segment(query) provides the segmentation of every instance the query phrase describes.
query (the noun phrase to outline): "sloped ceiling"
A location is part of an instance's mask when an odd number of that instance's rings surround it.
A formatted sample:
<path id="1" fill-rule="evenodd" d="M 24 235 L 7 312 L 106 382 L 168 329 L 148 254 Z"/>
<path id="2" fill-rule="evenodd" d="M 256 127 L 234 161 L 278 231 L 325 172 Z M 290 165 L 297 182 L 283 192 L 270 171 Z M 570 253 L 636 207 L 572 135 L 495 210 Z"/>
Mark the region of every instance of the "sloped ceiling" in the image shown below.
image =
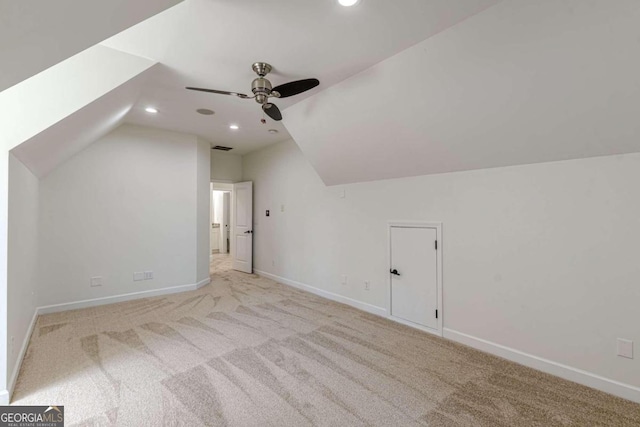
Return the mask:
<path id="1" fill-rule="evenodd" d="M 103 42 L 107 46 L 158 61 L 166 67 L 146 84 L 140 102 L 125 119 L 129 122 L 195 134 L 207 140 L 234 148 L 234 152 L 241 154 L 291 137 L 282 125 L 267 118 L 267 126 L 260 123 L 263 113 L 255 102 L 232 97 L 187 91 L 184 86 L 196 86 L 249 93 L 251 81 L 256 77 L 250 66 L 255 61 L 267 61 L 275 68 L 268 77 L 274 85 L 302 78 L 315 77 L 321 81 L 321 86 L 306 94 L 274 101 L 282 109 L 347 78 L 398 52 L 496 4 L 498 0 L 400 0 L 364 0 L 352 8 L 344 8 L 335 0 L 188 0 L 183 3 Z M 195 113 L 197 108 L 209 108 L 217 113 L 213 116 L 202 116 Z M 160 113 L 151 117 L 143 111 L 145 105 L 154 105 Z M 230 123 L 240 124 L 240 131 L 229 131 Z M 278 135 L 268 134 L 270 128 L 280 130 Z"/>
<path id="2" fill-rule="evenodd" d="M 31 78 L 0 93 L 0 123 L 2 148 L 10 150 L 37 176 L 43 176 L 62 162 L 117 125 L 137 99 L 141 83 L 157 63 L 103 46 L 97 45 L 70 58 Z"/>
<path id="3" fill-rule="evenodd" d="M 520 0 L 500 3 L 340 83 L 287 108 L 284 113 L 286 127 L 324 181 L 329 185 L 372 180 L 634 152 L 640 151 L 640 57 L 638 51 L 640 36 L 640 2 L 633 0 L 600 1 L 564 0 L 525 1 Z"/>
<path id="4" fill-rule="evenodd" d="M 1 65 L 0 80 L 0 92 L 32 76 L 121 31 L 180 2 L 181 0 L 45 0 L 0 0 L 0 61 Z"/>
<path id="5" fill-rule="evenodd" d="M 142 84 L 153 68 L 150 68 L 123 84 L 119 86 L 63 119 L 15 148 L 12 153 L 40 179 L 70 158 L 120 125 L 138 98 Z"/>

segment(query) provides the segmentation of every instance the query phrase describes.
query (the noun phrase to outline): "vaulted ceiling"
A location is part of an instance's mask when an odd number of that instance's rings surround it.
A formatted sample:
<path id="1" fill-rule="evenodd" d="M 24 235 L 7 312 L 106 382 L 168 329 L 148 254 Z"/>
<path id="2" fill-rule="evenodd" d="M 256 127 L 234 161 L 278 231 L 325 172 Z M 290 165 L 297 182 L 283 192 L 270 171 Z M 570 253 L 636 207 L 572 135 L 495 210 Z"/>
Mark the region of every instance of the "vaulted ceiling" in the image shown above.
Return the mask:
<path id="1" fill-rule="evenodd" d="M 45 1 L 29 0 L 0 0 L 0 92 L 62 61 L 99 42 L 180 2 L 182 0 L 49 0 Z"/>
<path id="2" fill-rule="evenodd" d="M 503 2 L 285 110 L 283 123 L 326 184 L 336 184 L 635 152 L 640 151 L 640 57 L 637 53 L 640 39 L 640 2 L 633 0 L 599 1 L 565 0 Z"/>
<path id="3" fill-rule="evenodd" d="M 13 148 L 20 159 L 40 177 L 123 121 L 195 134 L 213 143 L 231 146 L 240 155 L 292 136 L 327 185 L 639 151 L 640 59 L 636 53 L 640 36 L 640 4 L 635 0 L 607 2 L 576 0 L 509 1 L 489 0 L 462 0 L 451 2 L 436 0 L 362 0 L 354 8 L 341 8 L 335 0 L 187 0 L 0 93 L 3 146 Z M 24 11 L 0 0 L 2 18 L 36 15 L 32 21 L 0 28 L 13 42 L 0 39 L 0 54 L 11 60 L 1 84 L 10 85 L 115 32 L 173 4 L 175 0 L 112 2 L 113 9 L 77 9 L 72 15 L 87 18 L 82 27 L 75 20 L 66 27 L 60 11 L 49 4 L 39 12 L 26 1 Z M 262 112 L 254 101 L 184 90 L 187 85 L 250 93 L 253 61 L 269 61 L 275 68 L 268 76 L 275 85 L 300 78 L 318 77 L 322 85 L 300 96 L 276 101 L 283 112 L 284 122 L 261 124 Z M 47 35 L 61 45 L 49 56 Z M 198 107 L 215 110 L 214 116 L 197 115 Z M 160 112 L 151 116 L 142 110 L 151 104 Z M 24 52 L 39 53 L 44 55 L 36 61 Z M 110 13 L 114 17 L 111 27 L 103 23 Z M 123 13 L 117 6 L 133 8 L 131 14 Z M 240 125 L 238 132 L 228 129 L 231 122 Z M 49 13 L 55 25 L 42 16 Z M 54 0 L 62 7 L 67 0 Z"/>
<path id="4" fill-rule="evenodd" d="M 252 62 L 265 61 L 275 68 L 268 77 L 274 85 L 302 78 L 315 77 L 321 81 L 321 86 L 306 94 L 274 102 L 282 109 L 323 90 L 495 4 L 498 0 L 404 0 L 400 1 L 366 0 L 351 8 L 344 8 L 334 0 L 187 0 L 181 4 L 105 41 L 103 45 L 160 62 L 164 66 L 144 87 L 139 103 L 125 119 L 134 123 L 193 133 L 212 142 L 233 147 L 235 153 L 241 154 L 290 137 L 283 125 L 268 119 L 267 125 L 261 125 L 262 111 L 254 101 L 225 96 L 186 91 L 184 86 L 198 86 L 250 94 L 250 83 L 256 76 L 251 67 Z M 203 116 L 196 113 L 197 108 L 209 108 L 217 113 L 212 116 Z M 144 112 L 145 105 L 154 105 L 160 112 L 151 116 Z M 231 131 L 228 126 L 232 123 L 240 125 L 239 131 Z M 268 134 L 269 129 L 278 129 L 279 135 Z"/>
<path id="5" fill-rule="evenodd" d="M 31 78 L 0 93 L 0 125 L 3 149 L 13 149 L 14 154 L 36 175 L 41 177 L 121 123 L 126 114 L 136 100 L 140 85 L 156 65 L 155 61 L 96 45 L 70 58 Z"/>

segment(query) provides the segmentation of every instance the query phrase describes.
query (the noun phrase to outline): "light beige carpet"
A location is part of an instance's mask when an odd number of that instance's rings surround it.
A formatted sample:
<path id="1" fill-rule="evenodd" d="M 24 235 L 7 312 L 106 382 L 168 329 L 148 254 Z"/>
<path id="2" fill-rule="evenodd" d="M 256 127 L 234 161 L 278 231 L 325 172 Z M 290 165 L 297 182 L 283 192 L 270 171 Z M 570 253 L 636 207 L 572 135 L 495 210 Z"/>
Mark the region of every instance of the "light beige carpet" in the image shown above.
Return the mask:
<path id="1" fill-rule="evenodd" d="M 184 426 L 349 426 L 368 425 L 399 426 L 640 426 L 640 406 L 506 361 L 268 280 L 230 270 L 226 256 L 217 256 L 211 284 L 197 291 L 48 315 L 39 318 L 16 386 L 13 404 L 65 405 L 67 425 Z"/>

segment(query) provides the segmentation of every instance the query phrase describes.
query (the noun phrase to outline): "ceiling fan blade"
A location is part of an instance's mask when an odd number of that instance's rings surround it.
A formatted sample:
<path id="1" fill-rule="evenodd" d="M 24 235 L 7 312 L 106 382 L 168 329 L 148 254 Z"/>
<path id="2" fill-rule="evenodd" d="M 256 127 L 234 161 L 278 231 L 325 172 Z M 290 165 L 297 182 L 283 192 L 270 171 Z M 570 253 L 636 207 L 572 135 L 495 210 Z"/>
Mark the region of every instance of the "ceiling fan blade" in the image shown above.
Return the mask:
<path id="1" fill-rule="evenodd" d="M 262 104 L 262 108 L 265 113 L 272 119 L 276 121 L 278 121 L 282 120 L 282 115 L 278 107 L 274 104 L 270 103 Z"/>
<path id="2" fill-rule="evenodd" d="M 245 98 L 250 98 L 246 95 L 241 93 L 224 91 L 202 88 L 190 87 L 186 87 L 186 89 L 190 90 L 199 91 L 218 94 L 236 96 L 244 99 Z"/>
<path id="3" fill-rule="evenodd" d="M 275 87 L 272 89 L 280 94 L 279 98 L 284 98 L 296 95 L 302 93 L 311 89 L 319 85 L 319 80 L 314 78 L 310 79 L 307 79 L 295 81 L 287 83 Z"/>

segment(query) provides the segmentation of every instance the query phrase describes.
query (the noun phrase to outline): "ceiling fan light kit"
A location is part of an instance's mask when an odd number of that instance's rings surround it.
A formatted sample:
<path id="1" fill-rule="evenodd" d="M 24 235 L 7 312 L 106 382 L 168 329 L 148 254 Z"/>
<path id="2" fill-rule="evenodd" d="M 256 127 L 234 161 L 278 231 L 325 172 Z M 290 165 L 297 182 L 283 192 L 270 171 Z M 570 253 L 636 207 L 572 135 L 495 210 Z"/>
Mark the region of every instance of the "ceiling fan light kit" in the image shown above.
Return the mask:
<path id="1" fill-rule="evenodd" d="M 250 96 L 241 93 L 202 88 L 188 87 L 185 89 L 218 94 L 236 96 L 242 99 L 253 99 L 262 106 L 264 113 L 272 119 L 276 121 L 282 120 L 282 115 L 278 107 L 274 104 L 269 102 L 269 98 L 285 98 L 299 94 L 309 90 L 319 85 L 319 80 L 314 78 L 295 81 L 273 87 L 271 83 L 265 76 L 273 70 L 272 66 L 264 62 L 255 62 L 252 66 L 253 71 L 259 76 L 251 82 L 251 90 L 254 96 Z"/>

